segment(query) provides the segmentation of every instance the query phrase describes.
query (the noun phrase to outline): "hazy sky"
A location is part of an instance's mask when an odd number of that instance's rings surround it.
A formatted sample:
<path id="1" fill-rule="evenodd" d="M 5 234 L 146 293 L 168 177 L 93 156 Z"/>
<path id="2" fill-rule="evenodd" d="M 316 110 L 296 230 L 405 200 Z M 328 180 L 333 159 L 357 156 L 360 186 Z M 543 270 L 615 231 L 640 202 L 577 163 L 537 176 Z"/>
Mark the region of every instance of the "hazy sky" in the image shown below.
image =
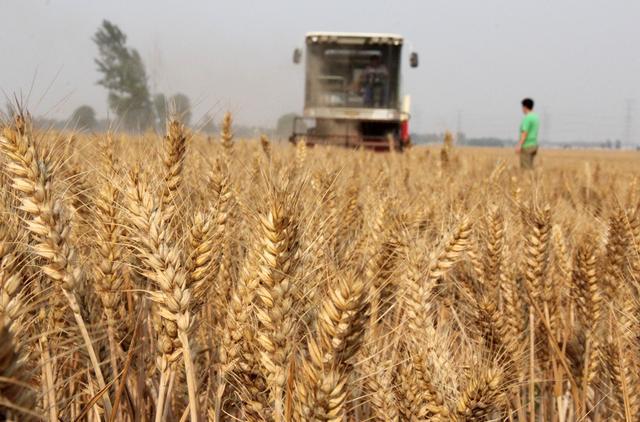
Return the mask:
<path id="1" fill-rule="evenodd" d="M 100 78 L 93 61 L 97 50 L 91 38 L 103 18 L 113 21 L 128 35 L 129 45 L 138 49 L 146 63 L 152 90 L 170 94 L 183 91 L 193 100 L 195 117 L 212 110 L 219 119 L 223 110 L 230 109 L 241 123 L 273 126 L 281 114 L 302 109 L 304 68 L 291 63 L 292 48 L 304 45 L 304 33 L 315 30 L 389 32 L 405 35 L 405 57 L 412 48 L 420 53 L 420 68 L 410 69 L 406 57 L 403 63 L 403 90 L 412 96 L 412 129 L 423 133 L 457 128 L 459 115 L 462 128 L 469 136 L 515 137 L 520 116 L 519 102 L 525 95 L 535 98 L 541 118 L 543 134 L 554 140 L 621 138 L 625 135 L 626 99 L 636 99 L 632 114 L 635 138 L 640 141 L 640 0 L 452 0 L 372 1 L 356 0 L 290 1 L 48 0 L 0 0 L 1 27 L 0 32 L 0 94 L 29 93 L 28 105 L 33 114 L 67 118 L 77 105 L 90 104 L 101 117 L 107 114 L 106 91 L 94 83 Z"/>

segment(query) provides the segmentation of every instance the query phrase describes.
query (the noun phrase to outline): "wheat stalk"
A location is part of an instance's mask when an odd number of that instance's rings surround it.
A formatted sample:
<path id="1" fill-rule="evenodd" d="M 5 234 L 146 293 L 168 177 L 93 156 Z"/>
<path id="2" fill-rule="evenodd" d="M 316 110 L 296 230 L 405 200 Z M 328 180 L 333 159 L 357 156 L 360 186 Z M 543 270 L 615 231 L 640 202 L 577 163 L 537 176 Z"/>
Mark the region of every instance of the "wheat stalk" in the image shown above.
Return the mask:
<path id="1" fill-rule="evenodd" d="M 28 421 L 40 419 L 40 415 L 36 412 L 35 397 L 32 385 L 28 382 L 28 372 L 24 366 L 24 358 L 11 333 L 12 329 L 6 325 L 4 318 L 0 322 L 0 416 L 7 420 L 21 420 Z"/>

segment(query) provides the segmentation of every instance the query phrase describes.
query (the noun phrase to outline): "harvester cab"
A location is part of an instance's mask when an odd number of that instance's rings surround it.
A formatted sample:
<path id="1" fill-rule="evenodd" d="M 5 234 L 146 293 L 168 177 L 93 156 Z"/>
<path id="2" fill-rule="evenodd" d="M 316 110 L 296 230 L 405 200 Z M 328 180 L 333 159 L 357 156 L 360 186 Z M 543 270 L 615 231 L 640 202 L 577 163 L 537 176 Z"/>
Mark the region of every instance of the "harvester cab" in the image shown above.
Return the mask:
<path id="1" fill-rule="evenodd" d="M 410 144 L 408 125 L 409 117 L 409 96 L 401 96 L 400 89 L 402 36 L 390 34 L 314 32 L 306 35 L 305 80 L 305 94 L 303 115 L 295 119 L 290 141 L 296 143 L 301 140 L 312 145 L 316 144 L 371 148 L 376 150 L 401 149 Z M 292 56 L 295 64 L 302 62 L 304 53 L 297 48 Z M 418 67 L 418 55 L 413 52 L 410 56 L 410 67 Z"/>

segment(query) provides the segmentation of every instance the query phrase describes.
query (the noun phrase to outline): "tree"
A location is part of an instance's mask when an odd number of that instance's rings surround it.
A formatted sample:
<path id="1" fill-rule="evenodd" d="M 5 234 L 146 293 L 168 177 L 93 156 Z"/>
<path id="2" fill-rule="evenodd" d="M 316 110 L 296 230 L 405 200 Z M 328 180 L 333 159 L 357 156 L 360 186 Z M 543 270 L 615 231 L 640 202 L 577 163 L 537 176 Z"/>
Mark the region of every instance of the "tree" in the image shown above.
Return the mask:
<path id="1" fill-rule="evenodd" d="M 109 107 L 121 120 L 125 128 L 136 130 L 145 129 L 153 124 L 153 113 L 145 68 L 141 58 L 137 50 L 127 47 L 126 42 L 126 36 L 116 25 L 104 19 L 101 26 L 96 32 L 93 39 L 98 48 L 99 56 L 95 61 L 98 66 L 98 71 L 104 76 L 96 83 L 105 87 L 108 91 L 108 97 Z"/>
<path id="2" fill-rule="evenodd" d="M 89 130 L 93 130 L 97 125 L 96 114 L 93 108 L 87 105 L 82 105 L 75 110 L 72 115 L 70 119 L 72 125 L 76 127 L 85 129 Z"/>
<path id="3" fill-rule="evenodd" d="M 190 100 L 186 95 L 181 93 L 177 93 L 171 97 L 169 104 L 170 104 L 172 113 L 186 126 L 189 126 L 192 117 Z"/>

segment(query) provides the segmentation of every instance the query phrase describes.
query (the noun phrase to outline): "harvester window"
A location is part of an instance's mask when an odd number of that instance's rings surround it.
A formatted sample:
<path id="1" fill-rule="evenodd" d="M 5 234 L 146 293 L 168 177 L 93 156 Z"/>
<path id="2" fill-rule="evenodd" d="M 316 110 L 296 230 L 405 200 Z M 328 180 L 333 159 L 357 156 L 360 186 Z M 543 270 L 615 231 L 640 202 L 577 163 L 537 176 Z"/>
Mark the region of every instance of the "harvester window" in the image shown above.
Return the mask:
<path id="1" fill-rule="evenodd" d="M 335 75 L 320 75 L 318 78 L 319 83 L 323 88 L 319 94 L 322 96 L 321 103 L 332 106 L 338 106 L 347 104 L 347 81 L 343 76 Z"/>
<path id="2" fill-rule="evenodd" d="M 328 107 L 346 107 L 395 108 L 397 104 L 399 75 L 399 65 L 400 47 L 389 45 L 347 45 L 315 44 L 309 46 L 307 62 L 307 106 Z"/>

